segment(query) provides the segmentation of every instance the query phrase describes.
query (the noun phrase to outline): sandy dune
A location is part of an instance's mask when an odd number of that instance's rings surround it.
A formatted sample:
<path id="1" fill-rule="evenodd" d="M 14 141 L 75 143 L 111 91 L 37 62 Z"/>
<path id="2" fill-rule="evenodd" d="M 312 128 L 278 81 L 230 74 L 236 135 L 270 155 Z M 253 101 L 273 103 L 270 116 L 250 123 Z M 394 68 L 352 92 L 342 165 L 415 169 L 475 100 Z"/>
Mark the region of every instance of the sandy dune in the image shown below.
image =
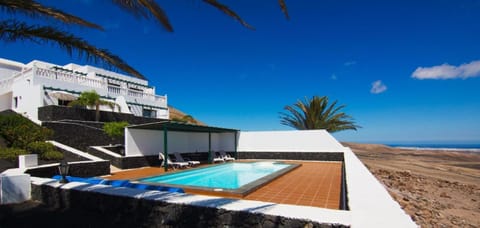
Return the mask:
<path id="1" fill-rule="evenodd" d="M 471 153 L 434 150 L 410 150 L 387 147 L 383 145 L 369 144 L 342 143 L 346 146 L 350 147 L 354 152 L 378 179 L 386 186 L 390 193 L 421 227 L 480 227 L 480 153 Z"/>

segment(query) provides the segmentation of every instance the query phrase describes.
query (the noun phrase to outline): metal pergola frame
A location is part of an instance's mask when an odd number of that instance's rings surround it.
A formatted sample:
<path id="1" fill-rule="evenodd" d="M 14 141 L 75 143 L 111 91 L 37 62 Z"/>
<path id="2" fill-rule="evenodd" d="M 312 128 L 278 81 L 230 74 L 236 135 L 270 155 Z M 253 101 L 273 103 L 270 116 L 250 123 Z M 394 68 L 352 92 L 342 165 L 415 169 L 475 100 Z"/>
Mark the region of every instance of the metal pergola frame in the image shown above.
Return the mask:
<path id="1" fill-rule="evenodd" d="M 208 133 L 208 162 L 211 163 L 213 159 L 211 145 L 211 133 L 234 133 L 234 157 L 237 158 L 237 136 L 239 130 L 235 129 L 224 128 L 208 126 L 204 126 L 185 123 L 173 121 L 162 121 L 158 122 L 143 124 L 128 126 L 129 129 L 135 129 L 158 130 L 162 130 L 164 134 L 164 156 L 166 160 L 164 163 L 164 168 L 166 172 L 168 168 L 168 132 L 170 131 L 195 132 Z"/>

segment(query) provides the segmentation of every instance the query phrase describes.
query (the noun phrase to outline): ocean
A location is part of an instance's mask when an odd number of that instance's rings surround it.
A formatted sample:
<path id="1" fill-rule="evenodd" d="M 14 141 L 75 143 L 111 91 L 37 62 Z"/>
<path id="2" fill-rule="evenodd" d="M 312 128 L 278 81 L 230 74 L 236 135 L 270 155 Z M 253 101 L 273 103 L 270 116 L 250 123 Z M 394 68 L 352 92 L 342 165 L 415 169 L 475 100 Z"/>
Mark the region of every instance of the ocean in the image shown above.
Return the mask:
<path id="1" fill-rule="evenodd" d="M 480 152 L 480 144 L 447 144 L 443 143 L 439 144 L 431 143 L 406 143 L 398 144 L 392 143 L 394 144 L 384 144 L 391 147 L 407 149 L 424 150 L 436 150 L 455 151 Z"/>

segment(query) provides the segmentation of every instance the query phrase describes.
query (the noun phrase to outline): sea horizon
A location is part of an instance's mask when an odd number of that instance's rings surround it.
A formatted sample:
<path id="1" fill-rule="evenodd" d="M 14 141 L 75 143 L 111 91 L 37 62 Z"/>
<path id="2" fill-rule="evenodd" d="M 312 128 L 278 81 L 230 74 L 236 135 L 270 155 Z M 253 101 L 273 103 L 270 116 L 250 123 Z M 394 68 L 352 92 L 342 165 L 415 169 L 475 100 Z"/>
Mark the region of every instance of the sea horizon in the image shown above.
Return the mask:
<path id="1" fill-rule="evenodd" d="M 359 141 L 353 143 L 370 144 L 378 144 L 385 145 L 391 147 L 403 149 L 426 150 L 436 150 L 457 151 L 480 152 L 480 142 L 474 141 L 420 141 L 416 142 L 402 141 Z"/>
<path id="2" fill-rule="evenodd" d="M 436 150 L 457 151 L 479 152 L 480 152 L 480 143 L 383 143 L 383 144 L 391 147 L 405 149 L 426 150 Z"/>

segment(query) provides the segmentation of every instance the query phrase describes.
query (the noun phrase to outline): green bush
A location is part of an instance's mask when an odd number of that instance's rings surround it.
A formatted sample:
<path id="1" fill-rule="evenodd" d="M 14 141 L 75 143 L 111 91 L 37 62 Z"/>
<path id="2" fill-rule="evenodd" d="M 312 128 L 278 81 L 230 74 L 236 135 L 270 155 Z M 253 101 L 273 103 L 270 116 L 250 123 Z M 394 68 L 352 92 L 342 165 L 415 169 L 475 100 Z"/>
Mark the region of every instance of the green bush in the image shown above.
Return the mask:
<path id="1" fill-rule="evenodd" d="M 45 141 L 53 135 L 53 131 L 49 129 L 39 126 L 22 116 L 17 114 L 12 114 L 10 115 L 0 115 L 0 135 L 4 138 L 6 143 L 8 147 L 12 147 L 24 149 L 27 149 L 27 147 L 31 142 L 40 141 Z"/>
<path id="2" fill-rule="evenodd" d="M 33 142 L 29 144 L 28 144 L 27 148 L 28 152 L 35 154 L 38 154 L 40 159 L 45 160 L 58 160 L 63 159 L 63 153 L 57 151 L 54 145 L 50 143 L 46 142 Z"/>
<path id="3" fill-rule="evenodd" d="M 41 154 L 40 155 L 40 159 L 45 160 L 62 160 L 64 156 L 61 152 L 53 150 L 50 150 L 45 152 Z"/>
<path id="4" fill-rule="evenodd" d="M 0 159 L 3 159 L 13 161 L 17 161 L 18 156 L 28 154 L 28 152 L 22 149 L 14 148 L 0 148 Z"/>
<path id="5" fill-rule="evenodd" d="M 123 121 L 121 122 L 109 122 L 104 124 L 103 129 L 107 135 L 108 135 L 112 138 L 119 137 L 123 137 L 124 135 L 124 129 L 127 125 L 128 127 L 128 122 Z"/>
<path id="6" fill-rule="evenodd" d="M 46 142 L 42 142 L 38 141 L 36 142 L 32 142 L 28 144 L 27 149 L 30 153 L 38 154 L 40 155 L 48 151 L 55 151 L 55 148 L 53 144 Z"/>

